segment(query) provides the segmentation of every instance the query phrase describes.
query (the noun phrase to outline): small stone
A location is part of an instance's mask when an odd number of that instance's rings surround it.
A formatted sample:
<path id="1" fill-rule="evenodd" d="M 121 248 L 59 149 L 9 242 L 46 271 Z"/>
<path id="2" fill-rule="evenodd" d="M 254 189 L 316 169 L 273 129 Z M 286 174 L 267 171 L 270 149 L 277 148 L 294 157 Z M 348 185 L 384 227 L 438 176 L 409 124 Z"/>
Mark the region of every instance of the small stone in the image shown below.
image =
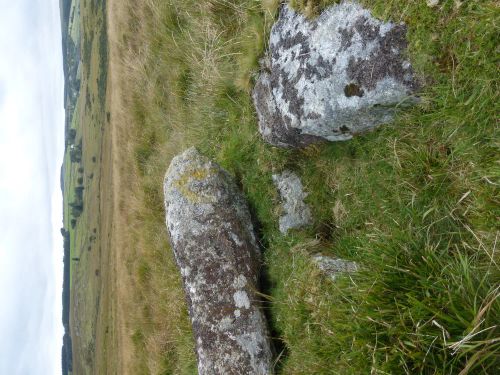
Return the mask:
<path id="1" fill-rule="evenodd" d="M 356 262 L 348 261 L 336 258 L 329 257 L 321 255 L 314 255 L 313 258 L 314 263 L 317 264 L 318 268 L 327 275 L 334 281 L 336 276 L 340 273 L 351 273 L 359 271 Z"/>
<path id="2" fill-rule="evenodd" d="M 272 373 L 272 354 L 267 325 L 258 300 L 258 278 L 261 261 L 260 249 L 257 244 L 247 204 L 230 175 L 218 165 L 200 154 L 196 149 L 191 148 L 173 159 L 167 172 L 164 183 L 166 222 L 174 254 L 183 279 L 195 339 L 198 362 L 199 375 L 226 374 L 249 374 L 266 375 Z"/>
<path id="3" fill-rule="evenodd" d="M 299 177 L 291 171 L 284 171 L 284 173 L 272 175 L 273 181 L 280 194 L 283 204 L 284 215 L 279 218 L 279 229 L 282 234 L 287 234 L 288 230 L 300 228 L 304 227 L 310 224 L 312 220 L 311 210 L 304 201 L 308 194 L 304 192 L 302 184 Z"/>
<path id="4" fill-rule="evenodd" d="M 370 11 L 353 1 L 344 1 L 326 9 L 317 19 L 310 20 L 293 10 L 286 3 L 282 6 L 278 20 L 272 28 L 268 56 L 262 60 L 262 70 L 252 94 L 259 120 L 259 129 L 265 141 L 280 147 L 301 147 L 320 141 L 340 141 L 349 140 L 352 136 L 393 120 L 396 108 L 415 103 L 417 99 L 413 96 L 417 88 L 410 62 L 406 60 L 406 25 L 379 21 L 371 15 Z"/>
<path id="5" fill-rule="evenodd" d="M 428 6 L 432 8 L 433 7 L 437 7 L 435 6 L 439 5 L 439 0 L 427 0 L 426 2 Z"/>

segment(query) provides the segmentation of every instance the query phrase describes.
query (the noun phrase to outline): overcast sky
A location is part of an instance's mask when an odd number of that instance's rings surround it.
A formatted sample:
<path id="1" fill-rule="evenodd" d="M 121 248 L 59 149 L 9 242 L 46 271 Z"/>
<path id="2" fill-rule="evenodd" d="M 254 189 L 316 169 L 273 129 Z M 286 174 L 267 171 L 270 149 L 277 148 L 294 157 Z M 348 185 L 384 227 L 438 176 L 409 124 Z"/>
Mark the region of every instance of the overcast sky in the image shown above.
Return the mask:
<path id="1" fill-rule="evenodd" d="M 62 266 L 63 245 L 59 229 L 62 224 L 62 199 L 59 184 L 59 174 L 62 161 L 64 142 L 63 80 L 59 9 L 59 0 L 0 0 L 0 374 L 18 375 L 61 374 L 62 318 Z"/>

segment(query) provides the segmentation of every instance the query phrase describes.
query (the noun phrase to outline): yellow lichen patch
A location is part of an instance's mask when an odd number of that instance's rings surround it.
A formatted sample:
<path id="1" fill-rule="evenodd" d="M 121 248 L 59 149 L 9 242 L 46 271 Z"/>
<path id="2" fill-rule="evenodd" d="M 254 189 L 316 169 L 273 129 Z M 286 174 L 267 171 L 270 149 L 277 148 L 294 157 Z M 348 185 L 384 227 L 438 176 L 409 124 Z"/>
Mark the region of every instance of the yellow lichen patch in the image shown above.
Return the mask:
<path id="1" fill-rule="evenodd" d="M 211 192 L 206 189 L 203 191 L 194 191 L 192 188 L 192 184 L 195 180 L 198 181 L 202 181 L 207 179 L 218 171 L 214 168 L 208 168 L 201 166 L 196 166 L 186 170 L 178 179 L 173 182 L 173 184 L 189 202 L 194 203 L 214 203 L 216 199 L 214 195 L 210 194 Z"/>

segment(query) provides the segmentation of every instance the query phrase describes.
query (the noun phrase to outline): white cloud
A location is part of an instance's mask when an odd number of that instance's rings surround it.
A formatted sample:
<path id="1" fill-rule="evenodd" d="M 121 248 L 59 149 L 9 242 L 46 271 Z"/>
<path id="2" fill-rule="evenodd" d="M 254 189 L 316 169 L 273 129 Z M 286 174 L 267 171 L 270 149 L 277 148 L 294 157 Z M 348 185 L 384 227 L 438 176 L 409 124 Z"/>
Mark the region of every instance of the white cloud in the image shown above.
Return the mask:
<path id="1" fill-rule="evenodd" d="M 58 231 L 62 221 L 62 199 L 59 187 L 59 175 L 64 143 L 63 83 L 59 7 L 59 0 L 22 0 L 12 1 L 0 0 L 0 224 L 0 374 L 24 375 L 51 374 L 60 374 L 62 336 L 63 330 L 61 321 L 62 265 L 62 239 Z"/>
<path id="2" fill-rule="evenodd" d="M 5 100 L 5 90 L 4 86 L 0 80 L 0 108 L 2 108 L 4 100 Z"/>

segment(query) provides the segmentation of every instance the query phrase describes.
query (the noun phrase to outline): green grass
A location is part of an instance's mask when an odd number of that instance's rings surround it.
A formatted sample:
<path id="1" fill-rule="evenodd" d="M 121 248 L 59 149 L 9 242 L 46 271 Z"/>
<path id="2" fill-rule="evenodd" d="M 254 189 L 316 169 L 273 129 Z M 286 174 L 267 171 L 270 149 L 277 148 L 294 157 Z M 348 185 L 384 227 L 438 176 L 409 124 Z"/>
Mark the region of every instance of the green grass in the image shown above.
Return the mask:
<path id="1" fill-rule="evenodd" d="M 260 225 L 267 272 L 267 306 L 273 329 L 283 347 L 276 369 L 282 374 L 474 374 L 493 373 L 500 365 L 500 341 L 499 260 L 497 247 L 499 208 L 498 123 L 498 6 L 492 1 L 442 2 L 439 7 L 430 9 L 424 1 L 366 1 L 378 17 L 407 22 L 411 61 L 424 86 L 421 105 L 399 115 L 395 122 L 345 143 L 320 144 L 303 150 L 280 150 L 263 143 L 258 132 L 250 93 L 277 8 L 277 1 L 174 1 L 152 1 L 139 12 L 139 5 L 131 6 L 131 29 L 124 39 L 132 84 L 130 104 L 136 139 L 135 155 L 143 196 L 142 206 L 136 211 L 142 225 L 136 235 L 145 238 L 145 261 L 156 266 L 135 265 L 138 278 L 146 280 L 151 292 L 142 301 L 145 306 L 153 306 L 159 289 L 168 287 L 179 300 L 161 303 L 163 310 L 143 314 L 147 323 L 170 318 L 170 344 L 156 350 L 155 358 L 141 351 L 142 370 L 152 361 L 165 373 L 193 373 L 192 343 L 185 308 L 173 314 L 168 311 L 182 299 L 179 278 L 165 236 L 154 235 L 164 232 L 162 178 L 172 156 L 193 144 L 229 170 L 239 182 Z M 301 175 L 316 219 L 312 228 L 283 237 L 277 229 L 278 200 L 270 175 L 287 167 Z M 310 262 L 310 255 L 319 252 L 358 261 L 363 271 L 332 283 L 323 277 Z M 148 330 L 141 330 L 141 343 L 157 334 L 158 325 L 150 324 Z M 308 13 L 307 2 L 297 1 L 295 5 Z M 320 6 L 334 2 L 318 1 L 310 4 Z M 313 6 L 311 16 L 322 8 Z"/>
<path id="2" fill-rule="evenodd" d="M 73 40 L 73 41 L 76 45 L 79 40 L 80 36 L 80 17 L 79 12 L 80 2 L 78 1 L 73 1 L 71 5 L 70 17 L 70 23 L 68 27 L 68 33 Z M 75 15 L 72 17 L 73 13 Z M 72 19 L 73 21 L 72 23 L 71 21 Z"/>

